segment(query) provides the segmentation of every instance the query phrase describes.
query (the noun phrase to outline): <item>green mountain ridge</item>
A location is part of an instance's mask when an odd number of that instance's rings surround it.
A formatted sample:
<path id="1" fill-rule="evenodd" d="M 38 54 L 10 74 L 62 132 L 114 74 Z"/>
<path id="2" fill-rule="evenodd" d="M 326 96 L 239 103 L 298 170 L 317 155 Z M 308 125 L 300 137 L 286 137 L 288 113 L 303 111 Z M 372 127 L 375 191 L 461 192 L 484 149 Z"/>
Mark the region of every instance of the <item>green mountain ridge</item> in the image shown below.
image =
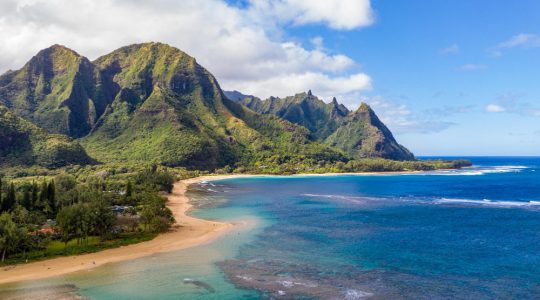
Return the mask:
<path id="1" fill-rule="evenodd" d="M 68 48 L 58 45 L 42 50 L 19 70 L 7 72 L 0 76 L 0 103 L 4 125 L 3 146 L 0 155 L 3 164 L 33 163 L 54 167 L 70 164 L 86 164 L 95 161 L 105 163 L 145 162 L 192 169 L 213 170 L 226 167 L 264 172 L 277 169 L 294 171 L 299 166 L 306 170 L 316 169 L 327 164 L 349 161 L 352 157 L 389 157 L 395 159 L 412 159 L 412 154 L 396 143 L 389 131 L 369 108 L 369 113 L 351 112 L 335 100 L 327 105 L 309 92 L 282 99 L 274 98 L 264 101 L 252 96 L 231 100 L 225 95 L 214 76 L 192 57 L 178 49 L 165 44 L 153 42 L 126 46 L 91 61 Z M 236 91 L 237 98 L 244 95 Z M 65 153 L 59 156 L 53 153 Z"/>
<path id="2" fill-rule="evenodd" d="M 343 151 L 352 157 L 357 159 L 373 157 L 379 157 L 397 160 L 411 160 L 415 157 L 409 150 L 397 143 L 391 132 L 380 120 L 372 109 L 367 104 L 362 103 L 357 111 L 351 112 L 343 105 L 338 103 L 335 97 L 329 104 L 314 96 L 310 91 L 283 98 L 272 97 L 262 100 L 256 97 L 242 94 L 237 91 L 224 93 L 236 101 L 261 114 L 272 114 L 308 129 L 315 140 L 322 142 Z"/>
<path id="3" fill-rule="evenodd" d="M 197 63 L 194 58 L 175 48 L 161 43 L 146 43 L 123 47 L 92 62 L 65 47 L 56 45 L 42 51 L 20 70 L 10 72 L 0 76 L 0 103 L 8 107 L 14 114 L 34 123 L 48 132 L 63 134 L 78 138 L 89 154 L 101 162 L 122 162 L 135 161 L 159 163 L 170 166 L 181 166 L 194 169 L 214 169 L 227 166 L 277 165 L 286 162 L 290 163 L 347 160 L 342 153 L 310 140 L 309 133 L 303 128 L 273 116 L 262 116 L 226 98 L 213 75 Z"/>

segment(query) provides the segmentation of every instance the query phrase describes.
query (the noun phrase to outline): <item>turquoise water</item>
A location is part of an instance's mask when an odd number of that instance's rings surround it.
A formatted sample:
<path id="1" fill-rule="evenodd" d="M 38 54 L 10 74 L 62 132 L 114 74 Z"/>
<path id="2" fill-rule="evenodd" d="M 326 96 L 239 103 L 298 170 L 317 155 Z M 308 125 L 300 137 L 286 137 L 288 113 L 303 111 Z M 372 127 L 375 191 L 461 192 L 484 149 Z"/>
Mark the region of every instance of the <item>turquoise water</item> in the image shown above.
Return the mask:
<path id="1" fill-rule="evenodd" d="M 205 218 L 248 223 L 231 233 L 207 245 L 111 265 L 51 280 L 36 282 L 31 285 L 74 283 L 82 295 L 94 299 L 234 299 L 282 298 L 305 299 L 447 299 L 540 299 L 540 158 L 472 158 L 475 167 L 461 170 L 401 175 L 300 177 L 263 177 L 232 179 L 202 183 L 191 188 L 190 193 L 198 208 L 193 214 Z M 185 278 L 196 280 L 205 286 L 184 283 Z"/>

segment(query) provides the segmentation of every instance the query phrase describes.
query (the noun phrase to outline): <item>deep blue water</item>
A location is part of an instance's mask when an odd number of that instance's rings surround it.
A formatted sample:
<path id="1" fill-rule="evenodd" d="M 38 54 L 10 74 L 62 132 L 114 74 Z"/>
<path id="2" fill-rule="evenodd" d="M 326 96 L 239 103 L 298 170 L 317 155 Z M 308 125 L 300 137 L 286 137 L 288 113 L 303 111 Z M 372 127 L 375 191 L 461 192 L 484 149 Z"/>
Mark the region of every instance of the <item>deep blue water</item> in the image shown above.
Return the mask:
<path id="1" fill-rule="evenodd" d="M 474 167 L 456 171 L 442 171 L 418 174 L 365 176 L 277 177 L 243 178 L 204 183 L 195 188 L 193 194 L 200 199 L 200 205 L 214 203 L 213 207 L 202 211 L 213 212 L 230 207 L 243 208 L 263 218 L 268 224 L 254 239 L 240 246 L 236 256 L 216 263 L 227 278 L 239 288 L 259 291 L 263 297 L 321 298 L 352 299 L 360 298 L 425 299 L 449 298 L 474 299 L 504 298 L 540 299 L 540 158 L 479 158 L 472 158 Z"/>

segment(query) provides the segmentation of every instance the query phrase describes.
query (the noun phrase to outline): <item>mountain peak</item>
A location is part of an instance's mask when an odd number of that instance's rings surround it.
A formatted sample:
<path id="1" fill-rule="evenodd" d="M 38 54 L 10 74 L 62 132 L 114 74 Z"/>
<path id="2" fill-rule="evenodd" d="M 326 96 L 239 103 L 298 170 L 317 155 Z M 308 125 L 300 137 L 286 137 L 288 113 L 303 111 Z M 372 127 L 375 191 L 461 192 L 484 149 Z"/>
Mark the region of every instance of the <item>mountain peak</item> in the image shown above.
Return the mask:
<path id="1" fill-rule="evenodd" d="M 82 56 L 77 53 L 77 52 L 63 45 L 57 44 L 55 44 L 51 46 L 40 51 L 36 54 L 35 58 L 49 57 L 54 55 L 55 56 L 62 56 L 77 57 L 77 58 Z"/>
<path id="2" fill-rule="evenodd" d="M 357 112 L 368 112 L 373 111 L 370 106 L 366 103 L 365 102 L 361 102 L 361 104 L 357 110 Z"/>

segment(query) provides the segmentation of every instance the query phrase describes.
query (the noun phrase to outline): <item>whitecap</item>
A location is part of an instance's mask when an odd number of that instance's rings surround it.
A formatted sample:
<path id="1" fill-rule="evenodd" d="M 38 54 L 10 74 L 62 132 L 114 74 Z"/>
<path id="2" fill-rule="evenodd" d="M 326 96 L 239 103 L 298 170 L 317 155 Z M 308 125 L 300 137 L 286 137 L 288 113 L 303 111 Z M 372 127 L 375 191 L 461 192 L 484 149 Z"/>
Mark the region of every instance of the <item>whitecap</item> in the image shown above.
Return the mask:
<path id="1" fill-rule="evenodd" d="M 497 201 L 486 199 L 481 200 L 467 199 L 459 199 L 444 198 L 438 199 L 433 201 L 433 203 L 438 204 L 465 204 L 480 205 L 500 207 L 540 207 L 540 201 L 507 201 L 501 200 Z"/>

